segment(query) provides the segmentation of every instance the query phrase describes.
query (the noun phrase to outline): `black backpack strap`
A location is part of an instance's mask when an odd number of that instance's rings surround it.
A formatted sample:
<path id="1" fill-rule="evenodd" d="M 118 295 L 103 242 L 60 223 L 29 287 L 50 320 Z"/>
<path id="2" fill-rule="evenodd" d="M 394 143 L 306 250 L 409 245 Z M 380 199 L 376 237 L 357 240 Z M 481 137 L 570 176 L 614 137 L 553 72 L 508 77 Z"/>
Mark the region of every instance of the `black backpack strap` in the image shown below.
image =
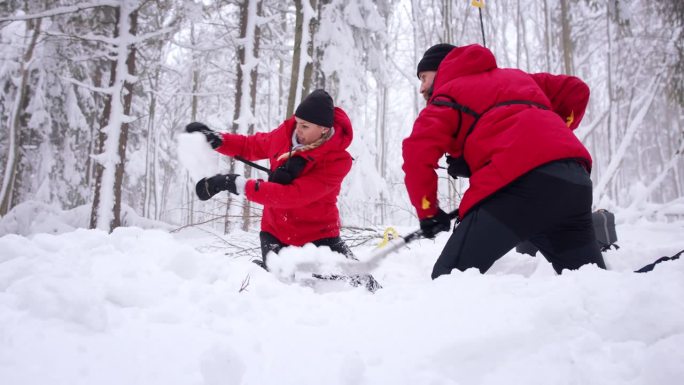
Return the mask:
<path id="1" fill-rule="evenodd" d="M 480 118 L 490 111 L 496 108 L 505 106 L 514 105 L 526 105 L 546 110 L 549 110 L 549 107 L 539 103 L 531 101 L 525 100 L 510 100 L 495 104 L 489 107 L 477 117 L 473 123 L 469 128 L 467 135 L 469 135 L 474 129 Z"/>
<path id="2" fill-rule="evenodd" d="M 551 109 L 549 107 L 544 105 L 540 103 L 535 102 L 526 100 L 508 100 L 510 101 L 506 101 L 496 104 L 485 111 L 486 112 L 494 108 L 502 106 L 515 105 L 521 105 L 519 104 L 533 106 L 542 109 L 547 110 Z"/>
<path id="3" fill-rule="evenodd" d="M 459 117 L 459 121 L 457 129 L 451 137 L 456 138 L 462 127 L 463 113 L 473 116 L 476 123 L 480 116 L 478 113 L 466 106 L 458 103 L 449 95 L 440 94 L 435 96 L 431 102 L 431 104 L 438 106 L 443 106 L 451 108 L 458 111 Z M 448 99 L 449 100 L 438 100 L 440 97 Z M 470 133 L 470 129 L 468 134 Z"/>
<path id="4" fill-rule="evenodd" d="M 445 106 L 468 114 L 477 118 L 481 115 L 464 105 L 457 103 L 454 99 L 447 95 L 440 94 L 436 96 L 430 104 L 441 106 Z M 437 100 L 438 97 L 443 97 L 449 99 L 449 101 L 443 100 Z"/>
<path id="5" fill-rule="evenodd" d="M 454 139 L 458 134 L 460 132 L 462 119 L 462 113 L 465 113 L 474 117 L 474 121 L 469 128 L 466 137 L 470 135 L 474 129 L 480 118 L 493 109 L 504 106 L 515 105 L 526 105 L 546 110 L 550 109 L 549 107 L 539 103 L 527 100 L 511 100 L 498 103 L 491 106 L 481 113 L 478 113 L 472 109 L 464 105 L 457 103 L 450 95 L 440 94 L 435 96 L 431 102 L 433 105 L 449 107 L 459 112 L 459 127 L 453 135 Z M 445 98 L 449 100 L 440 100 L 437 98 Z"/>

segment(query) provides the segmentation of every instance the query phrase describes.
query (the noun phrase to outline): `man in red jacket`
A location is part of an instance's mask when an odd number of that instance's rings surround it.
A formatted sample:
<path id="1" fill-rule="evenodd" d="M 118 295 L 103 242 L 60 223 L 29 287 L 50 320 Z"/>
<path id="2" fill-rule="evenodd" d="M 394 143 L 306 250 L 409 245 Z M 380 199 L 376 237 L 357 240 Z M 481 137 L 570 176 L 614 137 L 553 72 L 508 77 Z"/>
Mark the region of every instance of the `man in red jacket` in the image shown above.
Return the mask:
<path id="1" fill-rule="evenodd" d="M 433 269 L 432 278 L 451 273 L 452 269 L 464 270 L 474 267 L 484 273 L 502 256 L 522 241 L 528 240 L 536 246 L 559 273 L 564 269 L 575 269 L 590 263 L 606 268 L 596 241 L 591 218 L 592 186 L 589 174 L 592 160 L 588 152 L 572 132 L 580 123 L 588 101 L 589 89 L 580 79 L 570 76 L 557 76 L 546 73 L 529 74 L 519 70 L 498 68 L 492 52 L 479 45 L 457 47 L 447 44 L 438 44 L 428 49 L 418 65 L 417 74 L 421 82 L 420 91 L 428 102 L 415 121 L 411 135 L 403 141 L 405 182 L 411 202 L 416 209 L 423 234 L 429 238 L 450 229 L 450 218 L 439 206 L 437 198 L 437 175 L 435 171 L 443 154 L 447 154 L 448 172 L 452 177 L 468 177 L 470 184 L 459 205 L 460 222 L 447 242 Z"/>
<path id="2" fill-rule="evenodd" d="M 260 235 L 262 260 L 257 263 L 266 269 L 267 256 L 272 252 L 276 254 L 285 246 L 301 246 L 307 243 L 312 243 L 317 246 L 328 246 L 332 250 L 354 259 L 353 253 L 340 237 L 340 220 L 337 202 L 343 180 L 352 167 L 352 157 L 346 150 L 353 138 L 352 124 L 346 114 L 340 107 L 334 107 L 333 100 L 326 91 L 320 89 L 314 91 L 301 102 L 294 114 L 273 131 L 247 136 L 236 134 L 214 132 L 202 123 L 191 123 L 186 128 L 186 132 L 201 132 L 217 152 L 230 156 L 239 156 L 249 161 L 253 160 L 270 159 L 271 174 L 268 180 L 254 179 L 245 180 L 242 176 L 235 174 L 218 175 L 200 180 L 196 186 L 196 193 L 201 200 L 207 200 L 223 190 L 237 195 L 244 194 L 248 200 L 264 205 Z M 352 277 L 350 282 L 355 285 L 363 284 L 372 291 L 380 287 L 371 275 Z M 334 275 L 333 279 L 342 278 Z"/>

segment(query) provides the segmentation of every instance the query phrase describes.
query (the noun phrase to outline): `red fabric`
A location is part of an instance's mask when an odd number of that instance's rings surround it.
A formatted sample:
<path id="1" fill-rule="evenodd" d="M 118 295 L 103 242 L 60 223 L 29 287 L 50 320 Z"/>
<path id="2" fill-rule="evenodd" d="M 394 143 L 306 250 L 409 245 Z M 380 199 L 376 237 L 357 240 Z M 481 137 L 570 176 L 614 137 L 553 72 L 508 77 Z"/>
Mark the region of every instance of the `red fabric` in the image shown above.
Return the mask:
<path id="1" fill-rule="evenodd" d="M 589 98 L 589 89 L 580 79 L 571 76 L 553 75 L 547 73 L 531 74 L 515 69 L 499 69 L 492 52 L 478 44 L 453 49 L 441 63 L 434 80 L 432 100 L 449 100 L 446 96 L 480 114 L 498 103 L 514 100 L 524 100 L 539 103 L 551 109 L 546 110 L 526 105 L 512 105 L 493 108 L 481 117 L 473 131 L 466 139 L 466 133 L 475 118 L 448 107 L 428 104 L 420 113 L 414 124 L 411 135 L 403 141 L 405 182 L 411 202 L 414 206 L 420 219 L 434 215 L 439 205 L 437 198 L 437 163 L 445 153 L 455 156 L 464 156 L 471 170 L 470 185 L 460 202 L 459 214 L 462 218 L 475 205 L 524 174 L 539 166 L 555 160 L 572 158 L 580 160 L 589 170 L 591 166 L 590 154 L 572 132 L 580 123 Z M 571 113 L 573 118 L 570 128 L 565 124 Z"/>
<path id="2" fill-rule="evenodd" d="M 334 108 L 334 136 L 319 147 L 293 156 L 303 156 L 307 161 L 305 168 L 299 176 L 288 186 L 262 180 L 249 179 L 246 184 L 246 198 L 264 206 L 261 229 L 270 233 L 285 244 L 297 246 L 320 239 L 339 236 L 340 230 L 340 220 L 337 201 L 343 179 L 351 169 L 352 159 L 346 149 L 353 139 L 353 132 L 350 120 L 342 109 Z M 267 133 L 259 133 L 249 136 L 224 133 L 222 146 L 215 150 L 229 156 L 240 156 L 248 160 L 270 159 L 270 169 L 274 170 L 287 160 L 276 160 L 281 155 L 290 151 L 295 124 L 294 116 L 284 121 L 277 129 Z"/>

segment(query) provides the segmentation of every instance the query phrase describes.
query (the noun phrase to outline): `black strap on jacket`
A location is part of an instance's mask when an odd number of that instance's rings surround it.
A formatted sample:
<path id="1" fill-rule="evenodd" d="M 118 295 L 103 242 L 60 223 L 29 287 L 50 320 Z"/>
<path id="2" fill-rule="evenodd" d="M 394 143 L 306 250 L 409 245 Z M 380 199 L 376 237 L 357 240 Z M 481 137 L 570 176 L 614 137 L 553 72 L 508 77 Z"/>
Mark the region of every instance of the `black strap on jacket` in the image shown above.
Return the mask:
<path id="1" fill-rule="evenodd" d="M 474 121 L 470 126 L 466 134 L 466 138 L 471 134 L 481 117 L 493 109 L 504 106 L 513 105 L 527 105 L 539 108 L 545 110 L 549 110 L 550 108 L 540 103 L 527 100 L 511 100 L 498 103 L 491 106 L 486 109 L 481 113 L 478 113 L 472 109 L 464 105 L 458 103 L 449 95 L 440 94 L 434 97 L 431 104 L 438 106 L 446 106 L 459 112 L 459 122 L 458 127 L 453 136 L 455 139 L 460 131 L 462 123 L 462 114 L 465 113 L 474 117 Z M 446 98 L 450 101 L 436 99 L 440 97 Z"/>

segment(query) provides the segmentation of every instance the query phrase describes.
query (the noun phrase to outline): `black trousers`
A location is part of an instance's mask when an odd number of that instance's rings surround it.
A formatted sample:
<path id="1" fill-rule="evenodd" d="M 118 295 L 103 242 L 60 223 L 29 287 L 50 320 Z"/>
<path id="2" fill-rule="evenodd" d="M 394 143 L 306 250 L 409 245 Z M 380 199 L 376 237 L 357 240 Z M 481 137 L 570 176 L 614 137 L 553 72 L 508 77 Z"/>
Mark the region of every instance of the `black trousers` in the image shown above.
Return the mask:
<path id="1" fill-rule="evenodd" d="M 269 252 L 279 253 L 280 250 L 285 247 L 290 246 L 282 242 L 270 233 L 262 231 L 260 233 L 260 238 L 262 257 L 263 262 L 265 265 L 267 256 Z M 351 250 L 340 237 L 333 237 L 329 238 L 324 238 L 310 242 L 316 246 L 328 246 L 331 250 L 342 254 L 347 258 L 352 259 L 356 259 Z"/>
<path id="2" fill-rule="evenodd" d="M 312 277 L 318 279 L 328 281 L 344 281 L 354 287 L 363 286 L 372 293 L 373 293 L 382 287 L 371 274 L 355 274 L 351 276 L 334 274 L 321 274 L 313 273 Z M 278 253 L 281 249 L 290 245 L 285 244 L 269 233 L 262 231 L 260 234 L 262 257 L 262 261 L 252 261 L 268 271 L 266 263 L 267 259 L 267 255 L 271 252 Z M 310 242 L 317 246 L 328 246 L 333 251 L 342 254 L 349 259 L 358 260 L 353 254 L 351 250 L 340 237 L 332 237 L 317 240 Z"/>
<path id="3" fill-rule="evenodd" d="M 605 264 L 595 238 L 591 215 L 592 197 L 592 184 L 588 173 L 577 161 L 565 160 L 550 163 L 539 167 L 526 174 L 493 195 L 471 210 L 455 228 L 433 268 L 432 279 L 456 269 L 463 271 L 474 267 L 484 273 L 501 257 L 522 241 L 528 240 L 535 245 L 558 273 L 565 269 L 576 269 L 584 265 L 593 263 L 605 269 Z"/>

